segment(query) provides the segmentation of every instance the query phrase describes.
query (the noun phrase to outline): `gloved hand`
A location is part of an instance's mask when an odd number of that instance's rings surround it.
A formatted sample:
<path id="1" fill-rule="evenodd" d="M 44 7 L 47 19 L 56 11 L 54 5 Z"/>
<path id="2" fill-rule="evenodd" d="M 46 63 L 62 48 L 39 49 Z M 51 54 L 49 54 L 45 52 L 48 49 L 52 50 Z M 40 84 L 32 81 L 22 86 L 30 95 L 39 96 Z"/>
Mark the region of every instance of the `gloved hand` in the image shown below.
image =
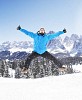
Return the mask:
<path id="1" fill-rule="evenodd" d="M 65 28 L 64 27 L 63 31 L 65 34 L 67 32 Z"/>
<path id="2" fill-rule="evenodd" d="M 17 28 L 17 30 L 20 30 L 21 28 L 20 24 Z"/>

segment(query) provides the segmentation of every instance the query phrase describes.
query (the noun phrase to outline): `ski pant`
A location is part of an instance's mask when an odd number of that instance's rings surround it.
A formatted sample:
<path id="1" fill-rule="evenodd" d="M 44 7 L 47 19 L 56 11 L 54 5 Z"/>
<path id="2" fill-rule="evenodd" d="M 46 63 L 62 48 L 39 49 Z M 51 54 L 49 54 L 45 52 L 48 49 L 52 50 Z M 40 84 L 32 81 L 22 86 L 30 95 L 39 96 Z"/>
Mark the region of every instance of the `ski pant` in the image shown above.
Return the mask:
<path id="1" fill-rule="evenodd" d="M 25 66 L 23 67 L 29 68 L 29 66 L 32 60 L 37 57 L 39 56 L 52 60 L 55 64 L 56 66 L 61 68 L 62 67 L 62 63 L 48 52 L 46 50 L 43 54 L 39 54 L 33 51 L 27 58 L 26 63 L 25 61 Z"/>

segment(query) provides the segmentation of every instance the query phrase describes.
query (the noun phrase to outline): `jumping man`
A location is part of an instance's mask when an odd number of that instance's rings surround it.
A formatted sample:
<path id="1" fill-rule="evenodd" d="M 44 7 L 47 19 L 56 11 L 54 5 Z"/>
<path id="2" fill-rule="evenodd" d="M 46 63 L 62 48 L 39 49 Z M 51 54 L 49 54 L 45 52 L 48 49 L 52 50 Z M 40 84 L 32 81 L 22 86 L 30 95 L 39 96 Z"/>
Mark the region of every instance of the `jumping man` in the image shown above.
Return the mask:
<path id="1" fill-rule="evenodd" d="M 45 33 L 45 29 L 44 28 L 40 28 L 40 30 L 36 33 L 30 32 L 24 29 L 22 29 L 20 25 L 17 27 L 17 30 L 19 30 L 29 36 L 34 39 L 34 50 L 33 51 L 28 57 L 23 68 L 23 71 L 28 70 L 30 63 L 32 60 L 33 59 L 39 56 L 41 56 L 48 59 L 53 60 L 53 61 L 60 69 L 62 66 L 61 62 L 60 62 L 53 56 L 47 51 L 47 43 L 54 38 L 55 38 L 62 34 L 66 33 L 66 29 L 63 29 L 63 31 L 61 31 L 51 34 L 47 34 Z"/>

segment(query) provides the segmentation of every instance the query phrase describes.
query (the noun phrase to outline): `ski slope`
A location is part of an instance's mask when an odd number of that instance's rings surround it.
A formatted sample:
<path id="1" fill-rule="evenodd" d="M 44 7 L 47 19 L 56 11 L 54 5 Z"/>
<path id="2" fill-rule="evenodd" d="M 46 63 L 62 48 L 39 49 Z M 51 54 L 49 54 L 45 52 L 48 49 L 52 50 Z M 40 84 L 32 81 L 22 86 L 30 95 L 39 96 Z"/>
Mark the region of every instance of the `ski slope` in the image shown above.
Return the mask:
<path id="1" fill-rule="evenodd" d="M 82 100 L 82 73 L 80 72 L 81 73 L 69 74 L 57 76 L 51 76 L 43 78 L 31 79 L 22 79 L 6 78 L 0 78 L 0 100 Z M 81 71 L 82 70 L 81 66 L 73 66 L 75 67 Z"/>

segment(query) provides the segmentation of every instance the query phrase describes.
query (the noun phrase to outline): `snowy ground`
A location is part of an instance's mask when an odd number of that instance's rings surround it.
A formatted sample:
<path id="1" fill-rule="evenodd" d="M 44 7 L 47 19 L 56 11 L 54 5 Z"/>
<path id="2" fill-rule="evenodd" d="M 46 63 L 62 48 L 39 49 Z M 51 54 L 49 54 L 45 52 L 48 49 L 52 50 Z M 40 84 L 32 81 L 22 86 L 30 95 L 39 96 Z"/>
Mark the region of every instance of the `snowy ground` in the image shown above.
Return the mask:
<path id="1" fill-rule="evenodd" d="M 11 79 L 7 78 L 0 78 L 0 100 L 82 100 L 82 73 L 74 73 L 76 74 L 71 74 L 56 76 L 52 76 L 43 78 L 31 79 L 19 79 L 9 78 Z M 82 71 L 82 65 L 80 66 L 74 66 L 75 69 Z"/>

